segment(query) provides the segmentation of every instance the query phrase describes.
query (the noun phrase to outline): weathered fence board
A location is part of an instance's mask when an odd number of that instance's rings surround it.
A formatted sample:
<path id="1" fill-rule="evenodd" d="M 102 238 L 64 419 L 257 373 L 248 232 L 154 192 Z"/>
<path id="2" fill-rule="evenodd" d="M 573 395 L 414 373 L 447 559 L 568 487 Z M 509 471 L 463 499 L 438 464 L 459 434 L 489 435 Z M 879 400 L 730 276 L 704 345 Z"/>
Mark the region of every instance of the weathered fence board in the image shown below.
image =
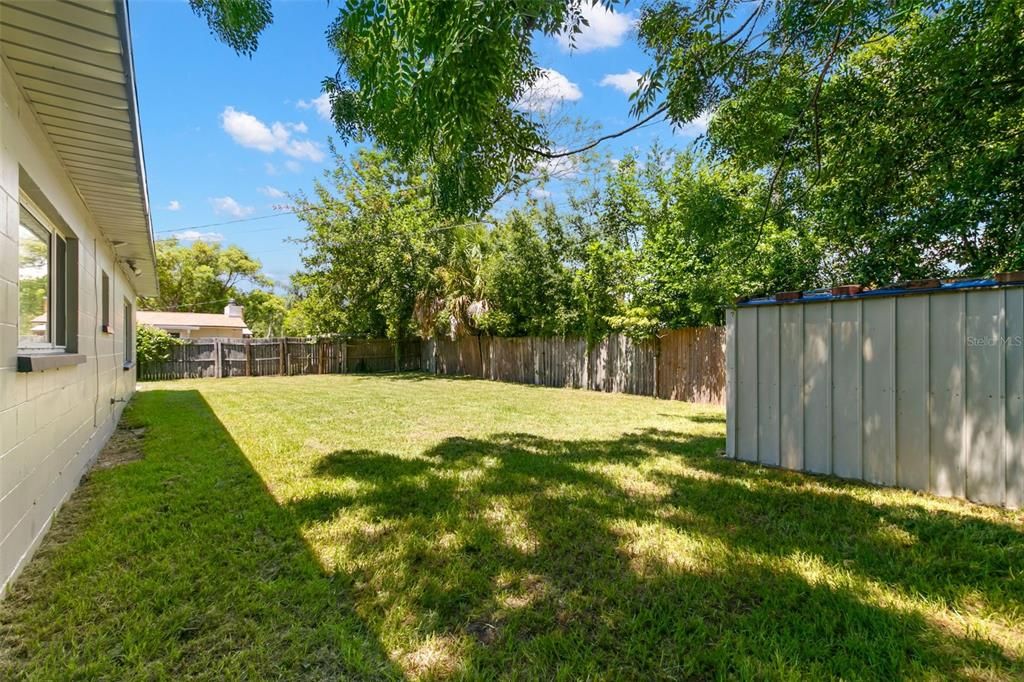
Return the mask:
<path id="1" fill-rule="evenodd" d="M 539 337 L 507 338 L 481 336 L 431 340 L 423 343 L 422 369 L 431 373 L 474 376 L 491 380 L 654 396 L 669 399 L 715 404 L 725 404 L 725 336 L 723 327 L 672 330 L 649 340 L 634 340 L 619 334 L 613 334 L 589 348 L 586 340 L 579 338 Z"/>
<path id="2" fill-rule="evenodd" d="M 420 370 L 420 341 L 407 341 L 399 344 L 396 367 L 395 343 L 388 340 L 357 340 L 277 338 L 273 339 L 210 339 L 194 340 L 172 348 L 167 361 L 140 363 L 139 380 L 149 380 L 212 377 L 295 375 L 335 373 L 386 372 Z"/>
<path id="3" fill-rule="evenodd" d="M 351 343 L 347 346 L 346 371 L 350 373 L 382 372 L 405 371 L 413 371 L 421 369 L 421 356 L 420 344 L 418 340 L 405 341 L 399 344 L 396 368 L 396 355 L 394 342 L 386 339 L 379 339 Z"/>
<path id="4" fill-rule="evenodd" d="M 662 398 L 702 403 L 724 404 L 725 388 L 725 330 L 721 327 L 703 327 L 671 330 L 658 336 L 657 396 Z"/>
<path id="5" fill-rule="evenodd" d="M 216 344 L 213 340 L 190 343 L 174 348 L 169 358 L 165 361 L 146 364 L 139 369 L 139 378 L 157 380 L 168 379 L 212 377 L 216 376 L 217 364 L 215 357 Z"/>
<path id="6" fill-rule="evenodd" d="M 139 378 L 145 380 L 185 378 L 387 372 L 421 370 L 436 374 L 473 376 L 498 381 L 626 393 L 702 403 L 723 404 L 725 397 L 725 334 L 722 328 L 675 329 L 648 340 L 634 340 L 616 333 L 591 346 L 583 338 L 539 337 L 508 338 L 480 336 L 424 341 L 412 340 L 397 344 L 387 339 L 354 340 L 289 338 L 271 339 L 203 339 L 175 347 L 167 361 L 140 365 Z"/>

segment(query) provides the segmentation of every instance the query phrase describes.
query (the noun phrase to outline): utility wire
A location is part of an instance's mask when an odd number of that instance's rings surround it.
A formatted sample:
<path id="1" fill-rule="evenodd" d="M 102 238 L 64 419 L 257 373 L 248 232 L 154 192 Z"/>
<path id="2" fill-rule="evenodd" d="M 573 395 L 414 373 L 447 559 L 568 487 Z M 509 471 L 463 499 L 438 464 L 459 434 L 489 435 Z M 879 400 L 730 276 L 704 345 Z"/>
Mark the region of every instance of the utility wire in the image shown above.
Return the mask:
<path id="1" fill-rule="evenodd" d="M 281 216 L 294 215 L 298 216 L 304 212 L 315 211 L 317 207 L 312 207 L 308 209 L 292 209 L 279 211 L 274 213 L 210 223 L 185 226 L 158 230 L 154 230 L 154 234 L 167 234 L 180 232 L 239 224 L 270 219 Z M 293 226 L 277 226 L 260 230 L 253 230 L 249 233 L 284 229 L 291 229 Z M 423 212 L 434 210 L 434 207 L 422 207 L 415 212 Z M 547 203 L 540 199 L 539 204 Z"/>
<path id="2" fill-rule="evenodd" d="M 195 229 L 202 229 L 255 221 L 263 220 L 286 215 L 295 215 L 301 212 L 293 208 L 292 210 L 282 211 L 271 214 L 242 218 L 220 222 L 210 223 L 198 225 L 186 226 L 176 228 L 159 230 L 154 231 L 155 234 L 160 234 L 185 231 Z"/>

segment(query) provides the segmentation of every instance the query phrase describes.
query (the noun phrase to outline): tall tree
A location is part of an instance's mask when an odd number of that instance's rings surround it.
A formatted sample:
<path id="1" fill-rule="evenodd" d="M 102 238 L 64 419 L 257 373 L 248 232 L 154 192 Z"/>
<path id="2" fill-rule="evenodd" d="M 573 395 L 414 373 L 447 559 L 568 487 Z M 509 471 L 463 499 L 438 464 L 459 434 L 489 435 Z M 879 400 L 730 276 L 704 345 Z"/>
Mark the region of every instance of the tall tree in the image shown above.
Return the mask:
<path id="1" fill-rule="evenodd" d="M 491 333 L 506 336 L 563 334 L 575 332 L 575 314 L 572 304 L 572 283 L 557 242 L 545 228 L 550 228 L 555 217 L 552 213 L 538 210 L 514 211 L 492 231 L 488 256 L 482 267 L 483 295 L 490 308 L 481 321 L 482 328 Z"/>
<path id="2" fill-rule="evenodd" d="M 247 288 L 270 287 L 272 283 L 261 271 L 262 264 L 239 247 L 198 241 L 185 245 L 175 238 L 157 241 L 159 295 L 142 300 L 143 307 L 152 310 L 172 310 L 196 312 L 219 312 L 230 298 L 240 298 Z"/>
<path id="3" fill-rule="evenodd" d="M 636 124 L 594 138 L 595 143 L 661 117 L 678 124 L 713 113 L 708 138 L 713 159 L 733 159 L 741 169 L 770 177 L 761 224 L 784 212 L 807 217 L 831 244 L 829 277 L 877 282 L 929 273 L 977 274 L 995 269 L 1023 267 L 1024 143 L 1024 14 L 1017 0 L 728 0 L 663 1 L 642 7 L 638 39 L 653 61 L 632 101 Z M 551 160 L 592 148 L 592 143 L 566 148 L 517 103 L 544 75 L 535 50 L 535 36 L 583 30 L 582 10 L 589 5 L 622 6 L 606 0 L 529 0 L 522 2 L 351 0 L 342 6 L 327 36 L 339 59 L 339 71 L 323 81 L 338 130 L 353 138 L 371 137 L 401 159 L 428 157 L 440 169 L 431 186 L 443 209 L 472 213 L 485 209 L 502 183 L 534 168 L 538 159 Z M 269 0 L 238 0 L 247 11 L 226 12 L 229 1 L 193 0 L 193 6 L 228 44 L 245 53 L 256 45 L 248 39 L 269 22 Z"/>
<path id="4" fill-rule="evenodd" d="M 243 306 L 245 323 L 256 337 L 274 337 L 290 335 L 297 331 L 292 329 L 287 325 L 288 302 L 285 298 L 265 289 L 253 289 L 245 292 L 236 297 L 236 302 Z M 301 329 L 296 332 L 302 334 Z"/>
<path id="5" fill-rule="evenodd" d="M 1024 10 L 1018 1 L 964 1 L 936 3 L 898 3 L 904 14 L 889 25 L 837 23 L 834 37 L 816 61 L 804 52 L 760 64 L 715 114 L 710 135 L 716 157 L 730 159 L 748 169 L 769 169 L 774 183 L 771 211 L 800 211 L 830 247 L 829 279 L 882 284 L 901 279 L 938 275 L 976 275 L 1024 267 L 1024 75 Z"/>
<path id="6" fill-rule="evenodd" d="M 450 226 L 442 225 L 431 207 L 428 168 L 424 164 L 402 163 L 377 150 L 361 149 L 349 160 L 332 148 L 337 167 L 315 183 L 313 196 L 297 195 L 294 202 L 299 217 L 307 223 L 307 235 L 301 240 L 303 269 L 292 278 L 306 323 L 313 333 L 342 333 L 400 339 L 415 332 L 414 311 L 418 294 L 428 289 L 433 273 L 443 260 L 444 245 L 450 238 Z"/>
<path id="7" fill-rule="evenodd" d="M 140 300 L 143 309 L 185 312 L 220 312 L 231 299 L 244 307 L 245 322 L 257 337 L 283 333 L 286 303 L 283 298 L 273 293 L 272 282 L 262 271 L 261 263 L 238 246 L 227 246 L 199 241 L 186 245 L 173 238 L 157 241 L 157 273 L 160 287 L 158 296 Z"/>

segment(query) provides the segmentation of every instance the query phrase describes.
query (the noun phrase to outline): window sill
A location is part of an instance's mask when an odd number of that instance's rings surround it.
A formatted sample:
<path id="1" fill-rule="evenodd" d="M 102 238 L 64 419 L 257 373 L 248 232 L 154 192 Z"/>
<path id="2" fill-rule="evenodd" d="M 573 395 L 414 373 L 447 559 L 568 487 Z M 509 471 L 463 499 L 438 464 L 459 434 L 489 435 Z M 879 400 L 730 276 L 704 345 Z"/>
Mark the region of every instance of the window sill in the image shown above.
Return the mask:
<path id="1" fill-rule="evenodd" d="M 17 372 L 38 372 L 86 363 L 86 356 L 82 354 L 70 353 L 22 353 L 17 356 Z"/>

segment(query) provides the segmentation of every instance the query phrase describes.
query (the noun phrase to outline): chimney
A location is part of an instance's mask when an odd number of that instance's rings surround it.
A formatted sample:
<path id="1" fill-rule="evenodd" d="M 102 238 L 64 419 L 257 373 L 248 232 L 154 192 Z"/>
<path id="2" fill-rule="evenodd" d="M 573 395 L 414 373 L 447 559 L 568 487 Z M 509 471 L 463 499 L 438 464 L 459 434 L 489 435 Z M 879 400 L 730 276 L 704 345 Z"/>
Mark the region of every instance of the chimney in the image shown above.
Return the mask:
<path id="1" fill-rule="evenodd" d="M 243 315 L 244 307 L 237 305 L 232 298 L 225 307 L 224 310 L 224 314 L 230 317 L 242 319 Z"/>

